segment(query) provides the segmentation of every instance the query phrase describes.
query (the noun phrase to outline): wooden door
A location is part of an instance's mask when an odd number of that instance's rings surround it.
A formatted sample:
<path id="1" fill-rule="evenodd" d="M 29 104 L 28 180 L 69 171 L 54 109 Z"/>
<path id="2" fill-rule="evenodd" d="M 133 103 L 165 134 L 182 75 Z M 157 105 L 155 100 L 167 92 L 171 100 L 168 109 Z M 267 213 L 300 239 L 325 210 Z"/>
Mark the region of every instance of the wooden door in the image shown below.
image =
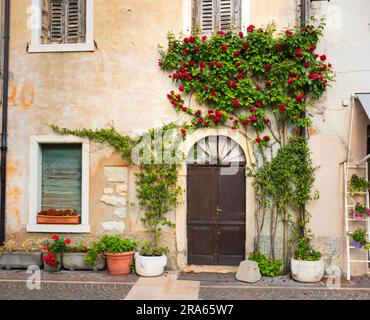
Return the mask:
<path id="1" fill-rule="evenodd" d="M 246 191 L 245 180 L 245 165 L 240 165 L 236 171 L 234 167 L 230 167 L 219 165 L 188 165 L 187 203 L 188 264 L 200 265 L 237 265 L 245 259 L 245 195 Z"/>

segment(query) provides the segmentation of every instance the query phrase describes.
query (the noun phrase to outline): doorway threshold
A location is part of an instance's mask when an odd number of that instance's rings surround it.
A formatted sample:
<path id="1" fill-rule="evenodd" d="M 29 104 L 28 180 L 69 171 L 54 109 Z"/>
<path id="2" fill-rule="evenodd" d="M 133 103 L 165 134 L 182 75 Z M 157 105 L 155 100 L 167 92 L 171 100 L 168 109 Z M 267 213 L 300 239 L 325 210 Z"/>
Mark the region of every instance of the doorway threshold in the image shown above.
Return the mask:
<path id="1" fill-rule="evenodd" d="M 223 266 L 203 265 L 190 265 L 185 267 L 182 271 L 188 273 L 225 273 L 223 274 L 230 273 L 235 273 L 239 270 L 237 266 Z"/>

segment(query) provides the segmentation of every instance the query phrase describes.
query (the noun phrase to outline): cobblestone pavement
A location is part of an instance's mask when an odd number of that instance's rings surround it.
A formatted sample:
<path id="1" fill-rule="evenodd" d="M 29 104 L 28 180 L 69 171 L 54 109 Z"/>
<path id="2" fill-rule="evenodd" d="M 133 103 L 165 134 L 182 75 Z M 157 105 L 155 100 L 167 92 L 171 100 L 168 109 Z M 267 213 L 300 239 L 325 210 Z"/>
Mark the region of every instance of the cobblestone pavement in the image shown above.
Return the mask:
<path id="1" fill-rule="evenodd" d="M 313 284 L 304 284 L 293 281 L 289 277 L 265 278 L 254 284 L 241 283 L 235 280 L 235 274 L 179 274 L 178 280 L 193 281 L 200 281 L 199 300 L 370 300 L 370 279 L 366 277 L 353 277 L 350 282 L 343 281 L 340 289 L 330 290 L 324 282 Z M 125 299 L 129 292 L 135 284 L 139 277 L 135 275 L 119 276 L 112 276 L 105 272 L 75 272 L 63 271 L 56 273 L 41 272 L 41 289 L 30 290 L 27 286 L 27 280 L 30 275 L 25 271 L 10 271 L 0 270 L 0 300 L 116 300 Z"/>

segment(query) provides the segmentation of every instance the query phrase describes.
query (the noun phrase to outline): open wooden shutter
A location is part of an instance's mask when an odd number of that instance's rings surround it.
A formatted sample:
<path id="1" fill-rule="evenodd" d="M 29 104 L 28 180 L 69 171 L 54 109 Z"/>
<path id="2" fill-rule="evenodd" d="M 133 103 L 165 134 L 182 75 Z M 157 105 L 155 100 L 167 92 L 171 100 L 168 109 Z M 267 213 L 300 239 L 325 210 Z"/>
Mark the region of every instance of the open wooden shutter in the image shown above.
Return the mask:
<path id="1" fill-rule="evenodd" d="M 42 147 L 42 191 L 41 204 L 42 210 L 54 208 L 57 209 L 77 209 L 80 214 L 81 212 L 81 195 L 82 173 L 82 146 L 79 144 L 44 144 Z"/>
<path id="2" fill-rule="evenodd" d="M 85 42 L 85 35 L 86 25 L 85 20 L 86 0 L 69 0 L 66 4 L 67 8 L 66 9 L 66 42 L 69 43 Z"/>
<path id="3" fill-rule="evenodd" d="M 50 19 L 50 25 L 51 31 L 50 29 L 51 37 L 50 42 L 53 43 L 62 43 L 63 41 L 63 28 L 64 22 L 63 24 L 64 14 L 63 1 L 61 0 L 51 0 Z"/>
<path id="4" fill-rule="evenodd" d="M 220 30 L 226 31 L 232 26 L 238 27 L 241 23 L 241 0 L 195 0 L 195 3 L 193 11 L 193 27 L 201 29 L 204 34 L 216 32 Z"/>

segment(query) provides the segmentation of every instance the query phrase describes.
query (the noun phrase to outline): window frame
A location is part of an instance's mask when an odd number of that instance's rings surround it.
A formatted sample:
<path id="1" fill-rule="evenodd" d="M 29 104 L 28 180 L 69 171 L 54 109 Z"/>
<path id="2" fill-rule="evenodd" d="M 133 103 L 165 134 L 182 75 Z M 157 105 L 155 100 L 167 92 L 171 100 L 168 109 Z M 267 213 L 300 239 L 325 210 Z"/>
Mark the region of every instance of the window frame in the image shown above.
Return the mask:
<path id="1" fill-rule="evenodd" d="M 52 233 L 90 233 L 89 214 L 89 152 L 90 148 L 88 140 L 71 136 L 30 136 L 30 143 L 29 188 L 29 206 L 27 232 Z M 37 214 L 41 209 L 42 165 L 42 144 L 81 144 L 82 148 L 82 174 L 81 197 L 81 223 L 78 225 L 49 225 L 37 224 Z"/>
<path id="2" fill-rule="evenodd" d="M 50 44 L 41 44 L 41 36 L 42 28 L 41 24 L 42 10 L 42 0 L 32 0 L 32 21 L 38 21 L 32 26 L 31 39 L 31 43 L 29 44 L 28 51 L 30 53 L 55 52 L 72 52 L 91 51 L 95 51 L 95 46 L 93 36 L 93 30 L 94 0 L 86 0 L 86 43 L 64 43 L 60 44 L 56 43 Z"/>
<path id="3" fill-rule="evenodd" d="M 183 27 L 182 34 L 187 35 L 191 34 L 191 33 L 193 26 L 193 4 L 195 0 L 183 0 Z M 241 2 L 241 27 L 243 31 L 245 31 L 250 23 L 250 0 L 240 0 Z"/>

